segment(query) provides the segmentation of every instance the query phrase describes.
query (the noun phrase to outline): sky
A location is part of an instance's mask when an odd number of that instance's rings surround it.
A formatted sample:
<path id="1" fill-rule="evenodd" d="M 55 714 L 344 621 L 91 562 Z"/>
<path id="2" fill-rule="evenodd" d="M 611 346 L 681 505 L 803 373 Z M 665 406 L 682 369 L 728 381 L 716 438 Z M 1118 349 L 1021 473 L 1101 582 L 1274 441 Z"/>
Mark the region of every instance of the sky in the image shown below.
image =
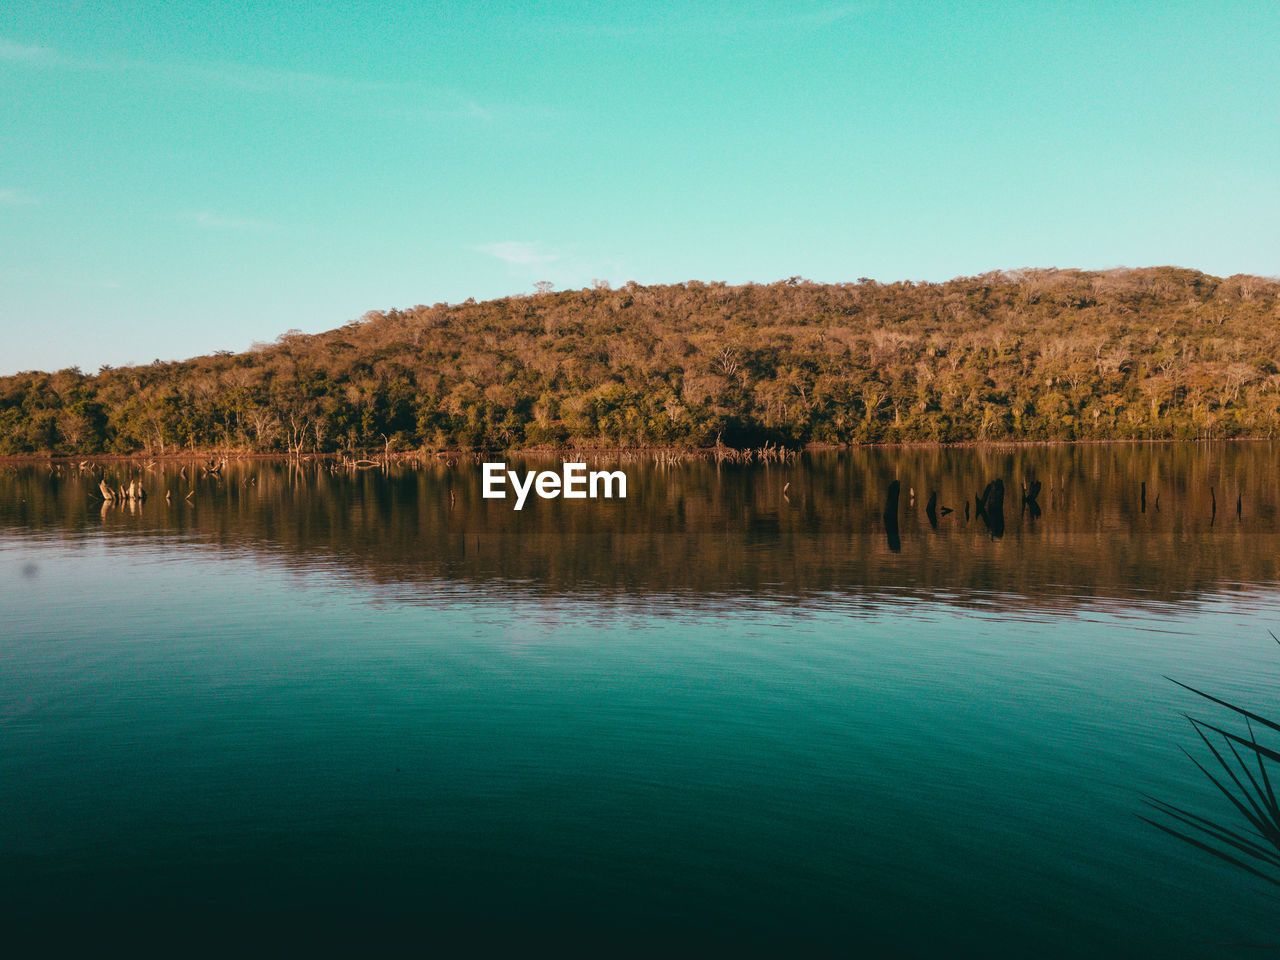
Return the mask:
<path id="1" fill-rule="evenodd" d="M 319 333 L 376 310 L 528 293 L 543 279 L 564 290 L 604 281 L 765 283 L 797 275 L 821 282 L 942 280 L 1000 269 L 1180 265 L 1218 274 L 1280 275 L 1280 10 L 1272 3 L 845 2 L 487 3 L 69 3 L 10 0 L 0 8 L 0 372 L 143 363 L 246 348 L 292 329 Z"/>

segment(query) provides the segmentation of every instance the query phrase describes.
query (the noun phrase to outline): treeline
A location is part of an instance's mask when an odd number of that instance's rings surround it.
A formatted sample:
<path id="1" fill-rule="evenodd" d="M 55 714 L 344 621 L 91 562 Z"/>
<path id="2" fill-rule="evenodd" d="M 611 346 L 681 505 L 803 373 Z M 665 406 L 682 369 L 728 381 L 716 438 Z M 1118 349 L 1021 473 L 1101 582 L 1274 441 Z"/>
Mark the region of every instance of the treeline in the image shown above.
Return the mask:
<path id="1" fill-rule="evenodd" d="M 859 282 L 827 286 L 796 278 L 768 285 L 708 283 L 587 289 L 372 313 L 341 328 L 311 337 L 294 331 L 247 352 L 81 373 L 78 369 L 0 377 L 0 453 L 172 453 L 190 449 L 290 453 L 461 448 L 500 449 L 546 446 L 685 446 L 1045 439 L 1271 437 L 1280 430 L 1280 282 L 1249 276 L 1219 278 L 1190 270 L 1162 267 L 1100 272 L 1043 270 L 994 273 L 936 284 Z"/>

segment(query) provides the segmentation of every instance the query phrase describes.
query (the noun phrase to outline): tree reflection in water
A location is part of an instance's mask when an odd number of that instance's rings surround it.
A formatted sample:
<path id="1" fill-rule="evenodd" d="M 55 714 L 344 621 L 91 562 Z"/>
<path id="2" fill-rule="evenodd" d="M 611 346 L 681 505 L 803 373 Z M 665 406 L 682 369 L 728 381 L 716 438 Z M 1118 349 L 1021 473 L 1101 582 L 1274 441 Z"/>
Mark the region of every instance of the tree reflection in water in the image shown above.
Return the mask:
<path id="1" fill-rule="evenodd" d="M 471 458 L 347 471 L 325 461 L 230 460 L 218 475 L 203 469 L 204 460 L 0 467 L 0 534 L 74 540 L 123 538 L 160 545 L 177 541 L 262 556 L 412 590 L 446 585 L 540 595 L 587 594 L 638 603 L 676 593 L 701 603 L 759 594 L 805 605 L 900 596 L 999 606 L 1005 598 L 1057 607 L 1094 599 L 1144 603 L 1189 603 L 1239 584 L 1280 583 L 1280 491 L 1273 481 L 1280 443 L 1263 442 L 875 448 L 803 456 L 795 462 L 751 466 L 697 461 L 671 463 L 637 453 L 593 463 L 627 470 L 628 499 L 608 501 L 533 501 L 517 514 L 507 502 L 482 498 L 480 468 Z M 151 494 L 144 503 L 110 507 L 97 495 L 100 479 L 117 488 L 138 478 Z M 1217 524 L 1213 503 L 1221 489 L 1249 507 Z M 508 458 L 512 469 L 546 465 L 544 460 Z M 1020 510 L 1005 509 L 1005 487 L 1023 500 Z M 902 494 L 890 511 L 886 493 L 894 480 Z M 914 502 L 904 495 L 909 487 L 928 493 Z"/>

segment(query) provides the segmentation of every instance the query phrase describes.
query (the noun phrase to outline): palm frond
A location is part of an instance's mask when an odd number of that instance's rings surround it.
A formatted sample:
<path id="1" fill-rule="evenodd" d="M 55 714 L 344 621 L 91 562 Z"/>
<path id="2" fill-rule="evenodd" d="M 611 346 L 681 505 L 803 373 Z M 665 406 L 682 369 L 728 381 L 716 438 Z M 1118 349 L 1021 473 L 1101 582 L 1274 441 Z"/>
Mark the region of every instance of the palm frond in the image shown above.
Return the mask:
<path id="1" fill-rule="evenodd" d="M 1183 752 L 1227 800 L 1247 825 L 1235 826 L 1224 821 L 1203 816 L 1171 803 L 1144 795 L 1144 800 L 1166 822 L 1139 815 L 1140 820 L 1276 886 L 1280 886 L 1280 809 L 1267 762 L 1280 763 L 1280 752 L 1258 742 L 1254 725 L 1280 733 L 1280 723 L 1169 677 L 1165 677 L 1178 686 L 1243 718 L 1248 736 L 1190 715 L 1185 716 L 1213 759 L 1202 762 L 1184 748 Z"/>

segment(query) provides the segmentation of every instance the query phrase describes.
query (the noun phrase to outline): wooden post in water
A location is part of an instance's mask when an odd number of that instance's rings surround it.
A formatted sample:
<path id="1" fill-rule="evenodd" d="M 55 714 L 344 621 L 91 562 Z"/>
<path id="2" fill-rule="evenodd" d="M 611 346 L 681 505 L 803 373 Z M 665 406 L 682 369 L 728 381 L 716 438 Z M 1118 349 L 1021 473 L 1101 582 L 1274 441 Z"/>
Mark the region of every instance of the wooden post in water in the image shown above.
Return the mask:
<path id="1" fill-rule="evenodd" d="M 982 494 L 978 499 L 977 510 L 979 516 L 987 527 L 994 539 L 1002 538 L 1005 528 L 1004 505 L 1005 490 L 1002 478 L 998 478 L 988 483 Z"/>
<path id="2" fill-rule="evenodd" d="M 884 512 L 884 516 L 886 520 L 890 518 L 896 519 L 900 495 L 900 480 L 891 481 L 887 489 Z"/>
<path id="3" fill-rule="evenodd" d="M 1146 513 L 1146 482 L 1142 480 L 1141 487 L 1141 512 Z"/>
<path id="4" fill-rule="evenodd" d="M 1037 519 L 1041 516 L 1042 511 L 1038 503 L 1038 497 L 1042 488 L 1042 483 L 1038 480 L 1033 480 L 1028 484 L 1024 482 L 1022 488 L 1022 511 L 1030 514 L 1032 520 Z"/>
<path id="5" fill-rule="evenodd" d="M 900 552 L 901 546 L 898 519 L 898 515 L 900 492 L 900 481 L 894 480 L 890 482 L 887 492 L 883 516 L 888 546 L 891 552 Z"/>

